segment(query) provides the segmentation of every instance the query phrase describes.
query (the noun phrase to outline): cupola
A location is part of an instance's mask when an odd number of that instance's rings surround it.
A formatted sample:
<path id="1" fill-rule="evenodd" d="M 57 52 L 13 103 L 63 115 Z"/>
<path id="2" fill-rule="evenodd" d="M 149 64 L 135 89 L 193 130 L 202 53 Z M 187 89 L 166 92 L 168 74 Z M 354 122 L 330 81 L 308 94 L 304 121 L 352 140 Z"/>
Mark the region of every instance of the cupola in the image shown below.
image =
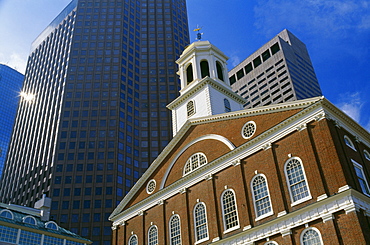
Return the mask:
<path id="1" fill-rule="evenodd" d="M 197 41 L 188 46 L 183 52 L 180 57 L 176 62 L 179 66 L 178 74 L 180 78 L 181 85 L 180 96 L 168 105 L 167 107 L 172 110 L 173 130 L 174 136 L 186 122 L 187 120 L 201 117 L 214 115 L 243 109 L 243 105 L 246 101 L 240 96 L 233 92 L 230 86 L 227 70 L 227 63 L 228 57 L 216 47 L 208 41 Z"/>

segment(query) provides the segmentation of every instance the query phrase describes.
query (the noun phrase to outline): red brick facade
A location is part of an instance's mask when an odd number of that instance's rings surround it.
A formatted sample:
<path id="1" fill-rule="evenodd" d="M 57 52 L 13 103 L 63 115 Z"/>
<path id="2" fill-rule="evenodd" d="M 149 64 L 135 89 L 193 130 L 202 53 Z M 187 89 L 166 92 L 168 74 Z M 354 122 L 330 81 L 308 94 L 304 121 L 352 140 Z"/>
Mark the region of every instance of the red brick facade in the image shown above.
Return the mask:
<path id="1" fill-rule="evenodd" d="M 316 99 L 303 105 L 297 102 L 286 107 L 281 105 L 268 109 L 242 111 L 226 116 L 213 116 L 207 120 L 190 122 L 174 139 L 111 216 L 113 223 L 114 244 L 129 244 L 129 238 L 136 235 L 139 244 L 148 244 L 148 229 L 155 224 L 158 232 L 158 244 L 171 244 L 169 221 L 173 215 L 179 215 L 181 223 L 181 244 L 265 244 L 269 241 L 279 244 L 301 244 L 302 237 L 308 230 L 316 232 L 321 237 L 323 244 L 370 244 L 370 198 L 364 194 L 355 171 L 353 160 L 361 166 L 367 181 L 370 174 L 370 160 L 364 156 L 364 150 L 370 151 L 369 145 L 370 139 L 369 134 L 324 99 Z M 308 187 L 308 196 L 293 202 L 287 177 L 286 162 L 293 159 L 300 161 L 305 177 L 303 181 Z M 271 215 L 261 218 L 257 214 L 251 181 L 257 174 L 264 177 L 268 187 Z M 238 225 L 227 231 L 224 224 L 225 216 L 221 198 L 225 190 L 232 190 L 235 194 Z M 194 213 L 194 208 L 197 203 L 204 203 L 206 208 L 207 238 L 202 242 L 197 242 Z M 183 177 L 185 163 L 194 154 L 200 152 L 206 155 L 208 163 Z M 243 125 L 250 121 L 255 121 L 256 131 L 249 140 L 242 137 L 241 132 Z M 146 190 L 146 184 L 153 179 L 157 182 L 155 191 L 149 195 Z M 345 134 L 352 142 L 355 148 L 348 147 L 344 140 Z M 330 111 L 335 120 L 323 116 L 323 111 Z"/>

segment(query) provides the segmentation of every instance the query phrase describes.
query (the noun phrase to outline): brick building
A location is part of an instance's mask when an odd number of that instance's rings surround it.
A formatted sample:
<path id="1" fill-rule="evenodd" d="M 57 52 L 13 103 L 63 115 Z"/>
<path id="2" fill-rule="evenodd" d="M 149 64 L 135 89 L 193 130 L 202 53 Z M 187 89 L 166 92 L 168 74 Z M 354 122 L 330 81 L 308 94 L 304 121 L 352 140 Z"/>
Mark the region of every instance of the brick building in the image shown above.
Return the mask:
<path id="1" fill-rule="evenodd" d="M 250 244 L 261 245 L 292 244 L 370 244 L 370 193 L 368 183 L 370 172 L 370 134 L 323 97 L 319 97 L 243 110 L 239 110 L 244 101 L 230 92 L 230 80 L 224 79 L 226 58 L 220 51 L 208 42 L 202 41 L 190 45 L 178 60 L 180 77 L 182 82 L 180 96 L 168 106 L 173 113 L 174 138 L 162 152 L 111 215 L 110 219 L 113 223 L 113 244 L 169 244 Z"/>

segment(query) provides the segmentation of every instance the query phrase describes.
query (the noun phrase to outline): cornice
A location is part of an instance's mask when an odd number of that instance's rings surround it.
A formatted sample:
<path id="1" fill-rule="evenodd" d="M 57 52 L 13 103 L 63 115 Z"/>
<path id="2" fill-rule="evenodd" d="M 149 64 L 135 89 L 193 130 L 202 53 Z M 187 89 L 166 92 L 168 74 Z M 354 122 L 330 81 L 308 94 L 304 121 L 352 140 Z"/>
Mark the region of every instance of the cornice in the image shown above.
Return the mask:
<path id="1" fill-rule="evenodd" d="M 265 149 L 273 143 L 298 129 L 304 128 L 303 125 L 313 121 L 318 121 L 325 118 L 340 121 L 345 129 L 354 135 L 358 135 L 361 141 L 369 146 L 370 134 L 353 120 L 323 97 L 317 97 L 315 98 L 261 107 L 256 109 L 251 109 L 194 119 L 187 121 L 158 157 L 116 208 L 109 219 L 115 222 L 125 220 L 133 216 L 129 214 L 134 210 L 148 208 L 160 200 L 164 200 L 173 195 L 177 194 L 179 189 L 187 188 L 192 185 L 204 179 L 204 176 L 209 176 L 231 165 L 231 163 L 242 159 L 255 152 Z M 272 128 L 255 137 L 239 147 L 177 181 L 169 186 L 155 193 L 138 203 L 122 212 L 122 210 L 128 202 L 146 182 L 150 175 L 152 175 L 159 165 L 185 135 L 191 126 L 211 122 L 235 119 L 245 117 L 285 111 L 294 109 L 303 109 Z"/>
<path id="2" fill-rule="evenodd" d="M 185 176 L 163 189 L 155 193 L 131 207 L 120 213 L 119 213 L 145 182 L 150 175 L 156 170 L 157 166 L 164 158 L 173 147 L 182 137 L 181 135 L 177 135 L 165 149 L 163 154 L 162 154 L 154 161 L 152 165 L 144 174 L 133 188 L 117 207 L 110 217 L 115 223 L 118 221 L 120 222 L 128 219 L 134 217 L 139 210 L 145 210 L 155 205 L 160 200 L 166 199 L 178 193 L 179 189 L 187 188 L 203 180 L 205 176 L 212 175 L 231 165 L 234 162 L 244 158 L 260 150 L 265 149 L 267 144 L 270 144 L 287 135 L 295 131 L 297 127 L 303 123 L 307 123 L 313 121 L 315 117 L 322 113 L 322 109 L 319 103 L 316 103 L 288 118 L 282 122 L 245 143 L 237 148 L 207 164 L 201 168 Z M 190 127 L 190 123 L 184 125 Z"/>
<path id="3" fill-rule="evenodd" d="M 207 85 L 210 85 L 220 92 L 231 98 L 237 102 L 241 104 L 247 103 L 245 99 L 239 95 L 235 93 L 230 89 L 225 86 L 221 85 L 213 79 L 207 76 L 201 80 L 195 85 L 188 90 L 169 104 L 167 106 L 168 109 L 172 110 L 176 107 L 188 100 L 191 96 L 195 94 Z"/>
<path id="4" fill-rule="evenodd" d="M 253 227 L 234 235 L 212 243 L 212 244 L 217 245 L 248 244 L 252 244 L 257 241 L 263 239 L 279 234 L 283 236 L 290 233 L 293 228 L 303 225 L 307 225 L 311 222 L 320 219 L 325 222 L 334 218 L 333 214 L 339 211 L 343 210 L 348 213 L 362 209 L 367 213 L 370 211 L 370 198 L 352 189 L 346 191 L 332 196 L 304 207 L 296 211 L 286 214 L 266 223 Z"/>

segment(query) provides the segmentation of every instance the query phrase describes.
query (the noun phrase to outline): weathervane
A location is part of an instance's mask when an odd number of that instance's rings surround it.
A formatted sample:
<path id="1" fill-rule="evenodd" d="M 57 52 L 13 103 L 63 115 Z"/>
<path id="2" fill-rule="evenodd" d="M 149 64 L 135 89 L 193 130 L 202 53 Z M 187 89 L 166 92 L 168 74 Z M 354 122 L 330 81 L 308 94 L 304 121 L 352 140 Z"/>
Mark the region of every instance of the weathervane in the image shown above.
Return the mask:
<path id="1" fill-rule="evenodd" d="M 200 25 L 197 25 L 197 29 L 196 27 L 193 31 L 197 31 L 198 32 L 197 35 L 196 40 L 200 41 L 202 37 L 203 33 L 200 33 L 200 30 L 203 28 L 198 26 Z"/>

